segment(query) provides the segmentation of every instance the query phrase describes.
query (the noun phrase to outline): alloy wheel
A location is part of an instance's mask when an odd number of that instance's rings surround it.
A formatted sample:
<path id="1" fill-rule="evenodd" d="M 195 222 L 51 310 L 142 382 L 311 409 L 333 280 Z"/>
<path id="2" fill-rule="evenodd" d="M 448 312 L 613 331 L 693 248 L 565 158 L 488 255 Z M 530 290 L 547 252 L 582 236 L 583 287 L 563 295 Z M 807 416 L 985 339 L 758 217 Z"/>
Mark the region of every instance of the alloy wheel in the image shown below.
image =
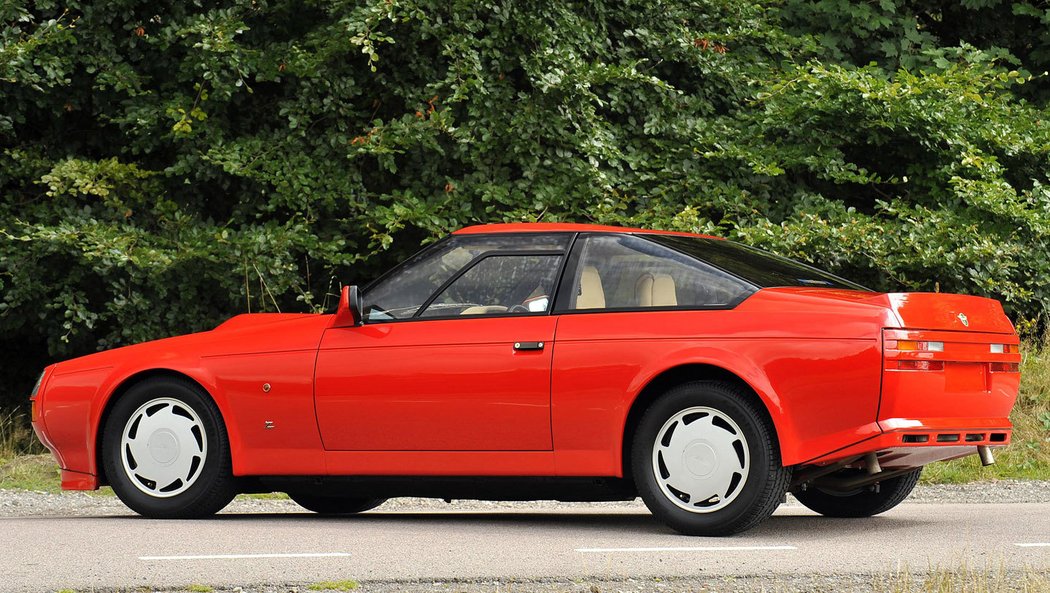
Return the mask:
<path id="1" fill-rule="evenodd" d="M 652 452 L 652 468 L 658 484 L 665 497 L 679 507 L 693 513 L 710 513 L 724 508 L 735 500 L 742 491 L 750 469 L 750 454 L 747 442 L 740 427 L 731 417 L 714 408 L 699 406 L 682 410 L 670 417 L 657 433 L 657 439 Z"/>
<path id="2" fill-rule="evenodd" d="M 208 452 L 208 445 L 203 423 L 197 413 L 188 405 L 176 399 L 163 397 L 149 400 L 130 415 L 121 436 L 121 456 L 122 468 L 134 486 L 142 492 L 152 497 L 167 498 L 175 496 L 189 489 L 199 477 Z"/>

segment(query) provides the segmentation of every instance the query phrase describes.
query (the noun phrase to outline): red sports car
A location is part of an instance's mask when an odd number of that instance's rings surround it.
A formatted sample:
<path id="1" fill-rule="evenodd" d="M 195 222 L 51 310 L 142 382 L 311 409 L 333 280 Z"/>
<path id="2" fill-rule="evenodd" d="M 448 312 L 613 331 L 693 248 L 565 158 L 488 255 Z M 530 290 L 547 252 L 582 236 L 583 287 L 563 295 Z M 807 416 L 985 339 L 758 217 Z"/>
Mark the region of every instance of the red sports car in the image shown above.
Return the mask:
<path id="1" fill-rule="evenodd" d="M 746 530 L 769 516 L 789 491 L 819 514 L 841 517 L 871 516 L 894 507 L 911 492 L 924 464 L 976 453 L 991 464 L 993 448 L 1010 442 L 1009 414 L 1019 386 L 1018 338 L 998 301 L 948 294 L 878 293 L 809 266 L 718 238 L 680 233 L 570 224 L 511 224 L 468 227 L 430 246 L 363 289 L 344 288 L 336 314 L 247 314 L 234 317 L 211 331 L 139 344 L 47 366 L 32 394 L 34 429 L 60 463 L 63 489 L 90 490 L 108 483 L 127 506 L 148 517 L 190 518 L 214 514 L 240 492 L 283 491 L 307 509 L 322 513 L 361 513 L 394 496 L 495 499 L 624 500 L 640 495 L 655 515 L 683 534 L 724 535 Z"/>

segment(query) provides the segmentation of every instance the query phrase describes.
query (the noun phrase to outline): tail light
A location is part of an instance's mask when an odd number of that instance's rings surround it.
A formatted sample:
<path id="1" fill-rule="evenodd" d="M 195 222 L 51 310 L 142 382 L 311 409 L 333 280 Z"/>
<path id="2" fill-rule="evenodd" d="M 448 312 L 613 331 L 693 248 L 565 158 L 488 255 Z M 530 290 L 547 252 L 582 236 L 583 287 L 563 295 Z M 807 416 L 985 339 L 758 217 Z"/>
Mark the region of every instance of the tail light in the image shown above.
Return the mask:
<path id="1" fill-rule="evenodd" d="M 983 366 L 986 373 L 1019 373 L 1020 349 L 1015 336 L 1011 342 L 1004 341 L 1005 336 L 974 332 L 950 332 L 933 330 L 885 329 L 883 335 L 885 370 L 937 372 Z"/>
<path id="2" fill-rule="evenodd" d="M 942 371 L 944 368 L 944 361 L 922 360 L 899 360 L 897 368 L 901 370 L 930 371 Z"/>
<path id="3" fill-rule="evenodd" d="M 944 352 L 944 341 L 900 340 L 896 340 L 896 349 L 900 351 L 935 352 Z"/>

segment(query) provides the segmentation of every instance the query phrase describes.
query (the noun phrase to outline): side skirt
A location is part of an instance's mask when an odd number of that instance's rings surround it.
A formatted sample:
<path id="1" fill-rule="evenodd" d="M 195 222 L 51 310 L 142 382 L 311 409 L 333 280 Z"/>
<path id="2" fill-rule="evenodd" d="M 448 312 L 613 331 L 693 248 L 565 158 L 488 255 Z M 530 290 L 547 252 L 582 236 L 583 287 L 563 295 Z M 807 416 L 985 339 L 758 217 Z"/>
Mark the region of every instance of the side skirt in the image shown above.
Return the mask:
<path id="1" fill-rule="evenodd" d="M 377 498 L 414 497 L 469 500 L 515 501 L 552 500 L 566 502 L 607 501 L 630 501 L 637 496 L 633 484 L 622 478 L 538 477 L 404 476 L 259 476 L 243 479 L 242 491 L 248 493 L 303 491 L 316 495 L 345 496 Z"/>

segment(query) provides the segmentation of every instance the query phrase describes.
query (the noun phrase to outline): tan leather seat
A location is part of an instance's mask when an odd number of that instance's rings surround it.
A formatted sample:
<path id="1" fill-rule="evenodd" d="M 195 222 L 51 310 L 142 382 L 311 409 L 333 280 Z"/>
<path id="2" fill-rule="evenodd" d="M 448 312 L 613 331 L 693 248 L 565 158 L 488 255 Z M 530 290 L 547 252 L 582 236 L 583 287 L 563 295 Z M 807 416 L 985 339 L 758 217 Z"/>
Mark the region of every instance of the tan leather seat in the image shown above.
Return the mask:
<path id="1" fill-rule="evenodd" d="M 670 275 L 658 273 L 657 274 L 645 273 L 640 276 L 636 283 L 636 295 L 638 305 L 642 307 L 664 307 L 677 305 L 676 286 L 674 280 Z"/>
<path id="2" fill-rule="evenodd" d="M 592 266 L 585 266 L 581 272 L 579 293 L 576 299 L 576 309 L 590 309 L 605 308 L 606 304 L 604 291 L 601 278 L 596 267 Z"/>

